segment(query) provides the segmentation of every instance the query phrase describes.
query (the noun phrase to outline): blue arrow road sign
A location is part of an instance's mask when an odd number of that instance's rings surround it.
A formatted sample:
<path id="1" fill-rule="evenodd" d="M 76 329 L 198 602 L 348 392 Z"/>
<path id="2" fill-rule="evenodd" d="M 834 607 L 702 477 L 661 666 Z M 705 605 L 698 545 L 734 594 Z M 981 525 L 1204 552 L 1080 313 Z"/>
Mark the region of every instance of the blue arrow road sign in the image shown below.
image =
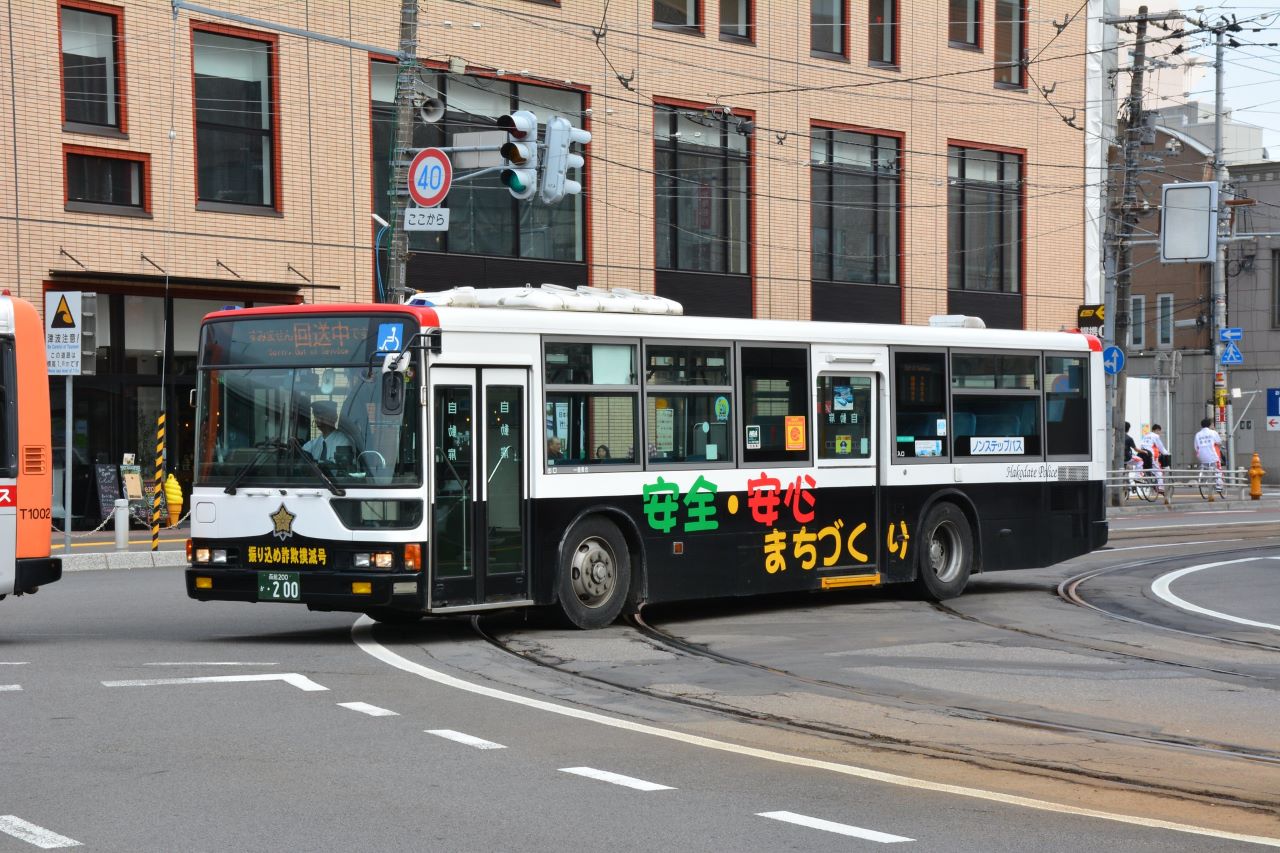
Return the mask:
<path id="1" fill-rule="evenodd" d="M 1229 341 L 1223 351 L 1221 358 L 1221 364 L 1225 366 L 1235 366 L 1242 365 L 1244 361 L 1242 353 L 1235 341 Z"/>
<path id="2" fill-rule="evenodd" d="M 1103 359 L 1104 369 L 1107 374 L 1112 375 L 1118 374 L 1124 368 L 1126 359 L 1124 353 L 1119 347 L 1113 346 L 1109 346 L 1103 350 Z"/>
<path id="3" fill-rule="evenodd" d="M 1219 328 L 1219 335 L 1220 341 L 1225 342 L 1240 341 L 1243 337 L 1243 329 L 1238 327 L 1231 328 Z"/>

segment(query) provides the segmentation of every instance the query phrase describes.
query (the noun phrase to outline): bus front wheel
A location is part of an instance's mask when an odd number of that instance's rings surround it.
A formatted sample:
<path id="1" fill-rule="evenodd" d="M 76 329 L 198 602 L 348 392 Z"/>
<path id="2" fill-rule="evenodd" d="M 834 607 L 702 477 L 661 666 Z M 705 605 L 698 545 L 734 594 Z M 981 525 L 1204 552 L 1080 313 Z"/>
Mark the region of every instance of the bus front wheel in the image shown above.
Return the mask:
<path id="1" fill-rule="evenodd" d="M 917 552 L 918 570 L 915 589 L 923 598 L 938 601 L 957 597 L 961 594 L 969 578 L 974 557 L 973 534 L 966 516 L 955 504 L 943 502 L 935 505 L 929 510 L 922 528 L 921 547 Z"/>
<path id="2" fill-rule="evenodd" d="M 562 546 L 559 564 L 558 595 L 561 609 L 570 623 L 581 629 L 597 629 L 611 624 L 621 612 L 629 591 L 631 579 L 630 558 L 625 541 L 615 525 L 601 517 L 593 516 L 581 520 L 571 529 Z"/>

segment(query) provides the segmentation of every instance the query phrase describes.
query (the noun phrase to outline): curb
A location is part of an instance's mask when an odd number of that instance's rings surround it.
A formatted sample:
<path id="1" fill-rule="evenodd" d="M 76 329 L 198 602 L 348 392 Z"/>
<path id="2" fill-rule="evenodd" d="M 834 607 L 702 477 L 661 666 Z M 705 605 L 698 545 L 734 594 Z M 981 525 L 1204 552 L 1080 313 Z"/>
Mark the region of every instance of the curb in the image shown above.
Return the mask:
<path id="1" fill-rule="evenodd" d="M 107 552 L 69 555 L 62 557 L 63 573 L 72 572 L 161 567 L 184 567 L 188 565 L 184 549 L 171 551 Z"/>

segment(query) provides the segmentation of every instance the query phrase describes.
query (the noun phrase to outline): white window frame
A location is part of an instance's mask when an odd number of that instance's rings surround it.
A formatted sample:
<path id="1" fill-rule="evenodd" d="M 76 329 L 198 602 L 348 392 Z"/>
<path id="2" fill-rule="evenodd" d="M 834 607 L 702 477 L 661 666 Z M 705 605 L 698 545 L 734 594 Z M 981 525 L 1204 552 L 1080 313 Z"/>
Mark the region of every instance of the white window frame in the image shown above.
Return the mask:
<path id="1" fill-rule="evenodd" d="M 1157 295 L 1157 313 L 1156 318 L 1157 346 L 1162 349 L 1172 348 L 1174 335 L 1174 296 L 1170 292 Z"/>
<path id="2" fill-rule="evenodd" d="M 1146 300 L 1145 295 L 1132 295 L 1130 299 L 1131 316 L 1130 320 L 1129 347 L 1133 350 L 1141 350 L 1146 347 L 1145 332 L 1145 308 Z"/>

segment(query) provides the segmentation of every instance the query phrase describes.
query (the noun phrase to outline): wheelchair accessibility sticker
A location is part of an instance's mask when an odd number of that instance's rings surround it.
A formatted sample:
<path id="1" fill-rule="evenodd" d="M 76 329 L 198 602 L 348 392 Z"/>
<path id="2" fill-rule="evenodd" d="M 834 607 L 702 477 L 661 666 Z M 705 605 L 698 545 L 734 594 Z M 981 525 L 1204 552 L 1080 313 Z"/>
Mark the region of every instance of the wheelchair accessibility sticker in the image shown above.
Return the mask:
<path id="1" fill-rule="evenodd" d="M 377 352 L 395 352 L 402 349 L 403 339 L 403 324 L 397 323 L 384 323 L 379 325 L 377 335 Z"/>

